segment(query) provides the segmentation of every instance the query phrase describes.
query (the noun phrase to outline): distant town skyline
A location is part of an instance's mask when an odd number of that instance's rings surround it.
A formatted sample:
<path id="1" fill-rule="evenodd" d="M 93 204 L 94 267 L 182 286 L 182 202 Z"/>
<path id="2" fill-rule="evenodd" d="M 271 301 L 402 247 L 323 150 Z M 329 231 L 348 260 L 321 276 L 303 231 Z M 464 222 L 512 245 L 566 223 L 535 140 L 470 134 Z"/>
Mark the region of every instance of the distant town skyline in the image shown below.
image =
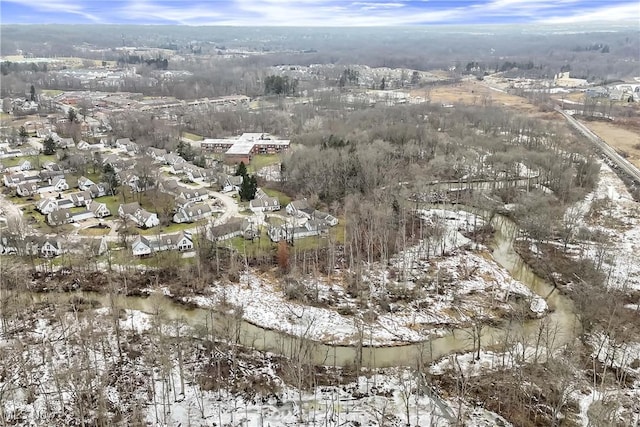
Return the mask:
<path id="1" fill-rule="evenodd" d="M 379 0 L 195 0 L 191 1 L 171 0 L 0 0 L 0 18 L 2 24 L 144 24 L 266 26 L 389 26 L 443 24 L 504 24 L 535 23 L 564 24 L 594 22 L 638 22 L 640 18 L 640 2 L 635 0 Z"/>

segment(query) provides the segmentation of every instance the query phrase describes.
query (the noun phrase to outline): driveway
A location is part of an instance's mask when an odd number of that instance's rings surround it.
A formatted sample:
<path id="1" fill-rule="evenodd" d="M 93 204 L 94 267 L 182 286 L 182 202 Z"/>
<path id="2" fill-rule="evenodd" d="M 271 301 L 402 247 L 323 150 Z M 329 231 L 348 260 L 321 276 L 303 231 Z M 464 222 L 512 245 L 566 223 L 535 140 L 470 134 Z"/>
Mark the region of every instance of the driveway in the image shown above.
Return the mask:
<path id="1" fill-rule="evenodd" d="M 229 195 L 214 191 L 209 191 L 210 196 L 214 197 L 221 201 L 224 206 L 225 212 L 219 217 L 215 221 L 214 225 L 220 225 L 227 222 L 233 217 L 238 216 L 239 213 L 237 201 Z"/>

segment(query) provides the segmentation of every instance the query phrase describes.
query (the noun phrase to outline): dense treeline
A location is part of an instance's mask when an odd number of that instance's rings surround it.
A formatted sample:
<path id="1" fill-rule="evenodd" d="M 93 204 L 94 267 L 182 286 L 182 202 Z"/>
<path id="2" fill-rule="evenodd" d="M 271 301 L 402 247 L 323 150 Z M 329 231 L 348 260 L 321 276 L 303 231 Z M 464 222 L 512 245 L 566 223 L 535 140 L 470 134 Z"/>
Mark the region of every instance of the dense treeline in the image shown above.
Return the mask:
<path id="1" fill-rule="evenodd" d="M 379 29 L 365 28 L 340 29 L 222 28 L 173 27 L 163 29 L 162 35 L 145 27 L 127 26 L 103 26 L 104 31 L 94 31 L 92 37 L 80 27 L 36 26 L 2 26 L 2 52 L 9 54 L 19 51 L 34 57 L 78 56 L 84 58 L 142 64 L 139 71 L 143 77 L 154 69 L 187 69 L 195 74 L 190 78 L 167 85 L 158 85 L 148 82 L 131 80 L 112 90 L 143 91 L 148 95 L 175 96 L 182 99 L 226 95 L 239 92 L 253 97 L 264 93 L 268 67 L 285 64 L 307 65 L 316 64 L 333 64 L 338 65 L 361 64 L 376 67 L 397 67 L 420 70 L 452 69 L 456 72 L 490 73 L 497 71 L 516 73 L 516 77 L 551 77 L 570 63 L 573 75 L 599 82 L 633 76 L 638 64 L 632 60 L 640 47 L 637 29 L 622 29 L 618 32 L 589 32 L 580 27 L 579 33 L 555 34 L 536 29 L 546 37 L 532 37 L 529 32 L 507 27 L 487 29 L 487 33 L 470 33 L 464 28 Z M 166 58 L 143 58 L 133 54 L 128 60 L 115 48 L 124 42 L 129 46 L 172 47 L 177 54 L 186 56 L 185 60 L 175 62 Z M 36 83 L 39 87 L 57 89 L 80 89 L 79 82 L 47 76 L 26 74 L 20 77 L 19 82 Z M 261 53 L 257 55 L 224 55 L 232 49 Z M 3 93 L 11 92 L 8 88 L 21 86 L 16 82 L 3 79 Z M 340 80 L 342 84 L 355 81 L 356 75 L 343 75 Z M 29 65 L 27 71 L 38 73 L 47 70 Z M 85 43 L 92 43 L 103 50 L 87 50 Z"/>
<path id="2" fill-rule="evenodd" d="M 356 111 L 345 119 L 326 119 L 326 131 L 306 132 L 295 139 L 306 147 L 291 153 L 284 159 L 284 177 L 288 190 L 294 194 L 318 196 L 323 202 L 330 204 L 350 194 L 369 196 L 383 188 L 403 182 L 425 182 L 439 180 L 498 179 L 524 176 L 525 170 L 534 171 L 562 202 L 569 203 L 579 198 L 594 185 L 598 170 L 593 159 L 565 129 L 495 109 L 460 107 L 453 109 L 408 106 Z"/>

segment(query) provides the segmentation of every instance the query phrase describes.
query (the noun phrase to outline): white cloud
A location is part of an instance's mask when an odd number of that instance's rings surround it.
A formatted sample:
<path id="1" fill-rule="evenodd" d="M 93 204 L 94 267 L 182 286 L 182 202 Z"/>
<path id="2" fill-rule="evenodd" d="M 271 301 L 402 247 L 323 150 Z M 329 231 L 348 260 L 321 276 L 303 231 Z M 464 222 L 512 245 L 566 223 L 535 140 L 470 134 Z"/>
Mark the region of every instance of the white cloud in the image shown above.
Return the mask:
<path id="1" fill-rule="evenodd" d="M 102 20 L 97 14 L 88 12 L 84 6 L 78 2 L 59 0 L 0 0 L 9 3 L 19 4 L 40 11 L 48 11 L 60 13 L 64 13 L 81 16 L 90 21 L 96 23 L 100 23 Z"/>
<path id="2" fill-rule="evenodd" d="M 155 21 L 166 21 L 184 25 L 188 25 L 208 20 L 214 22 L 222 18 L 222 14 L 209 6 L 197 4 L 191 4 L 185 3 L 183 7 L 176 7 L 164 4 L 161 2 L 152 2 L 146 1 L 130 1 L 115 10 L 114 16 L 126 17 L 129 20 L 133 19 L 138 20 L 143 24 L 151 18 Z"/>
<path id="3" fill-rule="evenodd" d="M 28 6 L 34 10 L 73 14 L 92 22 L 110 22 L 171 23 L 189 25 L 301 26 L 308 27 L 331 26 L 389 26 L 478 22 L 483 23 L 533 22 L 556 23 L 566 23 L 607 20 L 611 21 L 637 19 L 640 14 L 640 3 L 634 2 L 609 6 L 606 1 L 580 0 L 489 0 L 463 5 L 456 1 L 421 2 L 400 0 L 194 0 L 181 2 L 158 0 L 118 0 L 95 2 L 91 1 L 51 0 L 0 0 Z M 106 4 L 112 6 L 107 10 L 97 11 Z"/>
<path id="4" fill-rule="evenodd" d="M 588 10 L 590 11 L 581 10 L 569 16 L 555 16 L 544 19 L 544 23 L 555 24 L 580 23 L 588 22 L 605 21 L 621 22 L 635 20 L 636 23 L 640 18 L 640 1 L 632 4 L 624 4 L 602 7 L 595 10 Z"/>

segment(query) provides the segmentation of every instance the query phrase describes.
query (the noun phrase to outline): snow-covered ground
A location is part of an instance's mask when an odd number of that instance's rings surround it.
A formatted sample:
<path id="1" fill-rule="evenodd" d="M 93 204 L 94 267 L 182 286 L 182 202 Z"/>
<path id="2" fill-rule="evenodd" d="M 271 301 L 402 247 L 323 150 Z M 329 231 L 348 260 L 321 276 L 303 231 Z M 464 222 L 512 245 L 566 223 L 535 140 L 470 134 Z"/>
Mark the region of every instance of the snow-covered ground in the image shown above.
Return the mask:
<path id="1" fill-rule="evenodd" d="M 600 178 L 595 190 L 573 207 L 574 211 L 581 214 L 580 225 L 586 227 L 590 230 L 602 232 L 609 238 L 609 242 L 604 252 L 598 249 L 598 245 L 590 245 L 585 247 L 581 256 L 585 256 L 602 261 L 602 268 L 606 272 L 608 281 L 606 285 L 618 288 L 629 288 L 640 290 L 640 203 L 634 201 L 624 184 L 606 163 L 601 165 Z"/>
<path id="2" fill-rule="evenodd" d="M 546 304 L 493 260 L 487 248 L 475 244 L 462 234 L 483 225 L 483 221 L 469 213 L 438 210 L 420 212 L 422 216 L 438 230 L 438 236 L 408 248 L 394 256 L 386 265 L 372 264 L 362 275 L 362 286 L 367 296 L 364 303 L 348 292 L 349 272 L 328 277 L 309 277 L 293 283 L 270 274 L 244 273 L 239 284 L 219 283 L 210 288 L 208 295 L 190 298 L 189 301 L 203 307 L 219 307 L 224 304 L 241 308 L 244 319 L 259 326 L 333 344 L 352 344 L 358 342 L 363 323 L 366 324 L 368 345 L 387 345 L 402 342 L 415 342 L 447 333 L 449 327 L 464 327 L 477 317 L 490 318 L 512 310 L 511 300 L 525 298 L 534 316 L 542 315 L 547 309 Z M 308 299 L 290 298 L 292 286 L 297 295 L 305 295 Z"/>
<path id="3" fill-rule="evenodd" d="M 108 308 L 93 309 L 80 302 L 73 310 L 68 306 L 34 308 L 27 316 L 9 322 L 9 326 L 17 326 L 10 335 L 0 335 L 0 353 L 4 373 L 0 378 L 0 407 L 3 421 L 13 425 L 31 425 L 64 426 L 81 424 L 179 426 L 269 426 L 302 425 L 310 426 L 413 425 L 446 426 L 455 424 L 460 408 L 463 412 L 460 418 L 468 426 L 493 426 L 500 417 L 468 402 L 456 402 L 440 397 L 420 372 L 395 368 L 375 371 L 368 375 L 341 380 L 341 372 L 333 373 L 329 384 L 298 388 L 296 380 L 307 381 L 306 373 L 299 370 L 304 366 L 266 354 L 238 352 L 232 348 L 212 351 L 201 339 L 192 340 L 199 333 L 183 325 L 179 327 L 157 316 L 133 310 L 117 311 L 118 317 Z"/>

